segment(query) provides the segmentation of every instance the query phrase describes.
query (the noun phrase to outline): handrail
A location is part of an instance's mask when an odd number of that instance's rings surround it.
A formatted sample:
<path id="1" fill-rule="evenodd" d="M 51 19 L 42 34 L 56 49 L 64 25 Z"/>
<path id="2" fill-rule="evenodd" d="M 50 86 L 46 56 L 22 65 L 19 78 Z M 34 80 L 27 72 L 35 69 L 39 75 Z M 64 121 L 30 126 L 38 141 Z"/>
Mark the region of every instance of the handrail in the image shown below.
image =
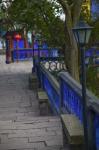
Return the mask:
<path id="1" fill-rule="evenodd" d="M 74 90 L 78 92 L 80 96 L 82 95 L 81 90 L 82 89 L 81 84 L 77 82 L 77 81 L 72 78 L 68 72 L 60 72 L 59 75 L 59 77 L 63 79 L 66 83 L 70 84 L 70 85 Z M 93 97 L 95 100 L 95 101 L 99 99 L 94 95 L 93 94 L 92 92 L 87 89 L 87 98 L 92 100 Z"/>
<path id="2" fill-rule="evenodd" d="M 66 82 L 78 95 L 79 96 L 81 97 L 82 95 L 82 90 L 81 92 L 82 88 L 81 85 L 72 78 L 68 72 L 60 72 L 59 74 L 59 78 L 63 80 L 65 84 Z M 87 106 L 91 109 L 93 109 L 93 111 L 99 114 L 99 108 L 98 110 L 99 106 L 99 100 L 96 96 L 91 93 L 93 92 L 90 92 L 87 88 Z M 59 84 L 47 69 L 45 69 L 45 68 L 41 63 L 40 68 L 40 70 L 45 74 L 53 87 L 56 91 L 58 91 L 59 94 Z"/>
<path id="3" fill-rule="evenodd" d="M 59 73 L 59 83 L 52 75 L 42 64 L 38 63 L 36 66 L 40 83 L 44 90 L 47 92 L 51 106 L 56 114 L 61 115 L 59 114 L 64 113 L 66 112 L 74 114 L 80 119 L 81 123 L 83 123 L 82 114 L 82 106 L 83 108 L 82 99 L 82 89 L 81 85 L 72 78 L 68 72 L 63 72 L 63 71 Z M 98 150 L 99 148 L 99 99 L 95 96 L 94 96 L 88 89 L 86 93 L 87 103 L 87 110 L 88 122 L 89 144 L 90 150 Z"/>
<path id="4" fill-rule="evenodd" d="M 47 75 L 48 79 L 53 87 L 58 93 L 59 95 L 59 84 L 57 80 L 56 80 L 54 76 L 53 77 L 49 71 L 45 69 L 45 67 L 41 64 L 40 68 L 43 72 L 44 73 Z"/>
<path id="5" fill-rule="evenodd" d="M 66 104 L 67 102 L 67 108 L 69 108 L 70 113 L 74 113 L 81 121 L 82 122 L 83 122 L 82 115 L 82 89 L 81 85 L 74 80 L 69 74 L 65 72 L 61 72 L 60 74 L 59 72 L 60 82 L 60 90 L 62 90 L 61 94 L 60 92 L 62 99 L 61 97 L 62 104 L 63 106 L 60 107 L 64 107 L 64 102 Z M 90 150 L 97 150 L 99 147 L 99 99 L 95 96 L 94 96 L 88 89 L 86 93 L 87 105 L 87 111 L 88 123 L 89 139 L 89 144 Z M 70 99 L 68 100 L 66 102 L 66 98 Z M 67 87 L 67 92 L 66 90 Z M 69 97 L 68 95 L 69 93 Z"/>
<path id="6" fill-rule="evenodd" d="M 81 85 L 72 78 L 69 73 L 65 72 L 60 72 L 59 75 L 60 78 L 64 80 L 64 82 L 68 83 L 75 92 L 80 96 L 82 96 L 82 90 L 81 92 L 82 88 Z M 87 89 L 87 95 L 86 93 L 87 99 L 87 106 L 92 109 L 93 109 L 93 111 L 99 114 L 99 100 L 95 95 L 94 96 L 92 92 Z"/>
<path id="7" fill-rule="evenodd" d="M 61 48 L 52 48 L 54 47 L 50 48 L 52 47 L 48 47 L 46 48 L 34 48 L 34 50 L 59 50 Z M 33 48 L 11 48 L 11 50 L 33 50 Z"/>
<path id="8" fill-rule="evenodd" d="M 60 95 L 59 84 L 57 80 L 56 81 L 55 77 L 53 77 L 47 69 L 44 69 L 46 68 L 42 65 L 40 65 L 40 70 L 37 65 L 36 67 L 37 71 L 37 73 L 40 84 L 42 87 L 47 93 L 49 98 L 49 102 L 53 111 L 55 114 L 59 114 L 60 112 Z"/>

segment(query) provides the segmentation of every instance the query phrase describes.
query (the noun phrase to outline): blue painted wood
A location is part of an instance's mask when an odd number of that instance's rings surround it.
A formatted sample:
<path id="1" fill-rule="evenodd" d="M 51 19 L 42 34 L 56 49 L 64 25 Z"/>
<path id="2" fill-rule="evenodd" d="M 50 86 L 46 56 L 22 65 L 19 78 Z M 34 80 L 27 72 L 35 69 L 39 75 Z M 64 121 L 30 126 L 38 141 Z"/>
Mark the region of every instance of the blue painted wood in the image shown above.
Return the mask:
<path id="1" fill-rule="evenodd" d="M 21 50 L 17 49 L 19 50 L 14 50 L 12 54 L 12 57 L 13 61 L 17 61 L 28 60 L 32 59 L 32 50 L 31 49 L 29 50 L 30 49 L 25 50 Z"/>
<path id="2" fill-rule="evenodd" d="M 18 49 L 24 48 L 24 40 L 18 40 L 20 41 L 15 40 L 14 39 L 13 44 L 14 49 L 20 48 Z"/>
<path id="3" fill-rule="evenodd" d="M 32 59 L 33 53 L 33 49 L 32 49 L 26 48 L 28 49 L 14 49 L 12 55 L 12 57 L 13 61 L 29 60 Z M 41 57 L 48 57 L 49 55 L 50 54 L 50 57 L 53 57 L 58 56 L 58 50 L 57 49 L 55 50 L 50 50 L 50 53 L 49 53 L 49 49 L 39 49 L 41 50 L 37 49 L 34 49 L 34 56 Z M 17 45 L 16 41 L 14 44 L 15 48 Z M 20 45 L 22 46 L 22 41 L 20 41 Z"/>
<path id="4" fill-rule="evenodd" d="M 73 89 L 65 82 L 63 81 L 65 80 L 61 80 L 62 84 L 62 88 L 61 86 L 62 90 L 62 94 L 61 92 L 63 99 L 62 103 L 63 105 L 63 109 L 68 109 L 69 112 L 76 115 L 80 120 L 82 123 L 82 102 L 81 97 L 73 90 L 75 89 Z"/>
<path id="5" fill-rule="evenodd" d="M 96 136 L 96 146 L 98 150 L 99 148 L 99 115 L 97 113 L 95 116 L 95 120 L 94 124 L 95 122 L 96 134 L 95 132 Z"/>
<path id="6" fill-rule="evenodd" d="M 55 114 L 59 114 L 60 112 L 60 99 L 59 95 L 60 97 L 59 92 L 59 88 L 57 84 L 56 86 L 56 81 L 48 71 L 47 69 L 45 74 L 45 71 L 43 70 L 45 70 L 43 66 L 42 67 L 41 69 L 38 64 L 37 66 L 36 64 L 36 72 L 40 83 L 42 88 L 45 90 L 49 98 L 49 102 L 51 106 L 52 110 L 54 110 Z"/>
<path id="7" fill-rule="evenodd" d="M 58 115 L 59 113 L 67 112 L 68 109 L 68 112 L 77 116 L 83 125 L 83 121 L 82 108 L 83 110 L 82 101 L 82 89 L 81 85 L 74 80 L 67 72 L 62 72 L 59 74 L 60 82 L 58 83 L 52 75 L 51 75 L 49 71 L 45 69 L 43 65 L 36 63 L 38 64 L 37 66 L 38 74 L 40 82 L 41 85 L 46 92 L 47 92 L 51 106 L 51 108 L 57 112 Z M 99 99 L 96 98 L 91 92 L 87 90 L 87 99 L 88 117 L 88 122 L 89 138 L 91 142 L 91 143 L 89 142 L 91 150 L 93 150 L 91 149 L 98 150 L 99 148 Z M 64 110 L 65 110 L 67 111 L 63 111 Z M 97 146 L 97 149 L 96 148 Z"/>
<path id="8" fill-rule="evenodd" d="M 60 112 L 60 104 L 59 95 L 55 89 L 54 89 L 52 84 L 51 86 L 51 84 L 46 76 L 45 75 L 43 81 L 44 79 L 43 83 L 44 81 L 44 88 L 46 91 L 48 95 L 50 102 L 51 106 L 55 108 L 53 109 L 56 109 L 57 112 Z"/>
<path id="9" fill-rule="evenodd" d="M 61 92 L 62 90 L 61 94 L 62 100 L 61 98 L 62 102 L 62 106 L 64 109 L 68 109 L 70 113 L 75 114 L 80 120 L 83 125 L 82 105 L 82 90 L 81 85 L 76 82 L 68 73 L 63 73 L 65 72 L 61 73 L 60 72 Z M 97 148 L 97 150 L 99 149 L 99 99 L 98 99 L 89 91 L 87 91 L 87 105 L 88 111 L 88 119 L 90 118 L 91 119 L 90 122 L 88 121 L 89 136 L 89 140 L 91 136 L 91 141 L 92 143 L 89 142 L 90 146 L 91 147 L 95 147 L 92 149 L 96 150 L 96 146 Z M 93 117 L 92 117 L 94 115 L 94 120 Z M 89 116 L 91 114 L 92 116 L 91 116 Z M 90 135 L 91 133 L 93 135 Z M 96 145 L 93 144 L 96 143 Z"/>

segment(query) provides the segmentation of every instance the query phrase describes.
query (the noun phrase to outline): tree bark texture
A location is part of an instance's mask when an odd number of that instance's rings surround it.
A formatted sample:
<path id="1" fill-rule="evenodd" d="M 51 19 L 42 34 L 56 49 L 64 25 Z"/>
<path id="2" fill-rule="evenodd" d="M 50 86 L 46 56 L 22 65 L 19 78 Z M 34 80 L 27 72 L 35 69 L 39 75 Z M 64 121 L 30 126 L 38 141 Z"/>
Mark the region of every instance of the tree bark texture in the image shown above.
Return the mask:
<path id="1" fill-rule="evenodd" d="M 72 5 L 71 6 L 69 5 L 68 4 L 66 0 L 58 0 L 58 1 L 62 7 L 65 15 L 65 33 L 66 41 L 65 56 L 65 60 L 66 66 L 69 72 L 75 80 L 79 81 L 79 70 L 78 55 L 78 50 L 77 43 L 75 39 L 73 34 L 72 29 L 77 23 L 80 15 L 82 3 L 83 0 L 74 0 Z"/>

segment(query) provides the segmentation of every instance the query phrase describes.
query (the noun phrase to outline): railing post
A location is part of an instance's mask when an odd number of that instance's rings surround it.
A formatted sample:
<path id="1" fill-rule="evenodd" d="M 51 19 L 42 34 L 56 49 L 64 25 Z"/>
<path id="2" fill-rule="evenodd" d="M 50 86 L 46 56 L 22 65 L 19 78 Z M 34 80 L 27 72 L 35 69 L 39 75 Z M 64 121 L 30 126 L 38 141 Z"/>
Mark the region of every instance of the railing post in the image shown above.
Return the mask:
<path id="1" fill-rule="evenodd" d="M 35 72 L 35 54 L 34 50 L 35 52 L 34 46 L 33 44 L 33 53 L 32 58 L 33 56 L 33 62 L 32 73 Z"/>
<path id="2" fill-rule="evenodd" d="M 88 113 L 89 115 L 88 119 L 89 117 L 88 121 L 89 125 L 88 123 L 89 135 L 89 149 L 92 150 L 96 150 L 96 140 L 95 136 L 96 138 L 95 131 L 95 123 L 94 125 L 95 119 L 95 114 L 90 108 Z"/>
<path id="3" fill-rule="evenodd" d="M 63 106 L 63 95 L 62 92 L 63 94 L 62 88 L 63 90 L 62 86 L 63 88 L 62 84 L 62 80 L 61 77 L 59 81 L 60 87 L 60 113 L 61 113 L 64 111 L 62 110 Z"/>
<path id="4" fill-rule="evenodd" d="M 40 44 L 38 47 L 38 62 L 37 69 L 39 82 L 39 88 L 41 88 L 41 80 L 40 67 Z"/>
<path id="5" fill-rule="evenodd" d="M 41 86 L 43 90 L 44 88 L 44 79 L 42 71 L 41 73 Z"/>

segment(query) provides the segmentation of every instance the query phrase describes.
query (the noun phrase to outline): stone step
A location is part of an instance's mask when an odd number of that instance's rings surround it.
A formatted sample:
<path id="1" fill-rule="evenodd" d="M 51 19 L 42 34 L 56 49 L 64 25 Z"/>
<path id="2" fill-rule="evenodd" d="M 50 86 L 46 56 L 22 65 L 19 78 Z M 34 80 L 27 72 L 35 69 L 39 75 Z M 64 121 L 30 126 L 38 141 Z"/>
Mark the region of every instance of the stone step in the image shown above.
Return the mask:
<path id="1" fill-rule="evenodd" d="M 5 60 L 4 56 L 0 56 L 0 113 L 0 150 L 62 150 L 63 147 L 62 130 L 60 118 L 51 116 L 41 117 L 40 118 L 39 109 L 39 105 L 35 89 L 37 90 L 38 85 L 37 76 L 36 78 L 34 74 L 34 77 L 30 78 L 30 87 L 34 89 L 35 90 L 29 90 L 28 85 L 28 79 L 31 72 L 32 65 L 32 61 L 30 62 L 20 62 L 7 65 L 5 64 Z"/>
<path id="2" fill-rule="evenodd" d="M 47 117 L 48 116 L 44 117 L 31 117 L 31 120 L 26 120 L 26 119 L 22 121 L 23 120 L 19 121 L 0 121 L 0 149 L 3 150 L 13 150 L 11 149 L 20 150 L 25 150 L 32 149 L 32 150 L 36 148 L 36 150 L 60 150 L 63 146 L 63 142 L 62 131 L 61 122 L 59 117 L 51 117 L 53 116 Z"/>

